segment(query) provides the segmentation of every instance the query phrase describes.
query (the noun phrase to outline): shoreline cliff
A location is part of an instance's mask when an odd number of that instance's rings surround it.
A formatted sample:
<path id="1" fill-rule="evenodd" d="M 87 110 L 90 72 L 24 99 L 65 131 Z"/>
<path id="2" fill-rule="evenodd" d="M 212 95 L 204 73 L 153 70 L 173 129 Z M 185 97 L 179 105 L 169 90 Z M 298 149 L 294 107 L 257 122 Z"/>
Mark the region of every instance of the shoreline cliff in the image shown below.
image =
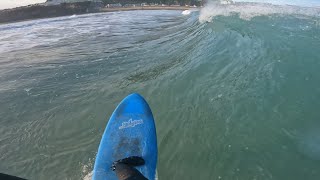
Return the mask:
<path id="1" fill-rule="evenodd" d="M 84 2 L 67 3 L 63 3 L 56 5 L 51 5 L 39 4 L 20 7 L 15 8 L 11 9 L 0 10 L 0 24 L 17 22 L 35 19 L 48 18 L 55 17 L 72 15 L 77 14 L 82 14 L 100 12 L 102 5 L 100 7 L 95 3 L 90 1 L 86 1 Z"/>
<path id="2" fill-rule="evenodd" d="M 36 19 L 48 18 L 64 16 L 92 13 L 105 12 L 123 11 L 140 10 L 185 10 L 190 8 L 186 6 L 169 6 L 165 5 L 159 6 L 129 6 L 109 7 L 104 7 L 104 5 L 99 3 L 98 4 L 94 2 L 90 1 L 86 1 L 84 2 L 67 3 L 63 3 L 56 5 L 48 5 L 40 4 L 32 5 L 21 7 L 10 9 L 0 10 L 0 24 L 4 24 L 9 23 L 24 21 Z"/>

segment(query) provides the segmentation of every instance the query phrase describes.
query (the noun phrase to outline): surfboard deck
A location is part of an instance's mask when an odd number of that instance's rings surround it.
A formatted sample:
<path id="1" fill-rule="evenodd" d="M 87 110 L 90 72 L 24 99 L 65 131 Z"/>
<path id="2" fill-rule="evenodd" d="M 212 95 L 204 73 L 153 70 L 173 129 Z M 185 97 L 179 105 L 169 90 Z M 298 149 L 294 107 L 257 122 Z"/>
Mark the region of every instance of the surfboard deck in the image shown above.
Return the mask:
<path id="1" fill-rule="evenodd" d="M 145 161 L 145 165 L 136 167 L 144 176 L 150 180 L 154 180 L 156 175 L 157 153 L 157 145 L 156 130 L 153 116 L 149 106 L 142 96 L 135 93 L 126 97 L 117 107 L 110 118 L 101 140 L 95 162 L 93 174 L 93 180 L 117 180 L 116 174 L 112 171 L 111 167 L 113 162 L 131 156 L 141 156 Z"/>

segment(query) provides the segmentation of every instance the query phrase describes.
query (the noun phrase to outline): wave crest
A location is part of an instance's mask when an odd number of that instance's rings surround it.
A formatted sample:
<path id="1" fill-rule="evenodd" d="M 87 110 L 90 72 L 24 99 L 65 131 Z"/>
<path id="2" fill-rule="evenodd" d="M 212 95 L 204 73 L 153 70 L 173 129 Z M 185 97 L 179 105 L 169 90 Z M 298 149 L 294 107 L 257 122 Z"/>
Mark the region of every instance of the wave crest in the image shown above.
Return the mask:
<path id="1" fill-rule="evenodd" d="M 262 3 L 243 3 L 227 4 L 209 3 L 204 7 L 200 11 L 199 21 L 203 23 L 206 22 L 211 22 L 215 16 L 227 16 L 238 15 L 241 19 L 249 20 L 254 17 L 258 16 L 281 15 L 298 15 L 303 16 L 320 17 L 320 8 L 303 7 L 288 5 L 277 5 Z"/>

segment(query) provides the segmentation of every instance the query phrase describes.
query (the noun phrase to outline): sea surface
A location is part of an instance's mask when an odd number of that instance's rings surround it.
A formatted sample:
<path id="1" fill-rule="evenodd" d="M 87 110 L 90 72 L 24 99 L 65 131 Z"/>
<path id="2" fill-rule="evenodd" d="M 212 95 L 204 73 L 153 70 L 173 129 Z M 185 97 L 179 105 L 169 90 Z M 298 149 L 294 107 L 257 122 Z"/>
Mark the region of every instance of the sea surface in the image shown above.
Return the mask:
<path id="1" fill-rule="evenodd" d="M 315 8 L 305 8 L 289 6 L 270 6 L 255 4 L 224 5 L 209 5 L 198 11 L 134 11 L 93 14 L 37 20 L 0 25 L 0 172 L 6 173 L 30 179 L 54 180 L 59 179 L 90 179 L 100 139 L 111 114 L 119 102 L 130 93 L 137 92 L 144 96 L 151 106 L 156 121 L 159 153 L 158 164 L 158 175 L 160 180 L 176 179 L 193 180 L 223 179 L 232 180 L 266 180 L 270 179 L 283 180 L 320 180 L 320 10 Z"/>

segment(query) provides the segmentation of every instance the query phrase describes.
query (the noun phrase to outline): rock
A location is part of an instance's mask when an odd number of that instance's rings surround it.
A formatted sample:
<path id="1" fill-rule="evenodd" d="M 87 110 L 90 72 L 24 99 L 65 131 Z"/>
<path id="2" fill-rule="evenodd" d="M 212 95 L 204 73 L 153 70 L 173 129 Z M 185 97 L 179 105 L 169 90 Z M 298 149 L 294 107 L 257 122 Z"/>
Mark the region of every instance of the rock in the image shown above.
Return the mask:
<path id="1" fill-rule="evenodd" d="M 93 12 L 98 12 L 102 6 L 102 2 L 96 3 L 98 2 L 84 1 L 86 2 L 65 3 L 50 5 L 45 4 L 47 3 L 41 4 L 31 5 L 27 6 L 10 9 L 1 10 L 0 13 L 0 23 L 6 23 L 27 20 L 32 19 L 45 18 L 63 16 L 71 15 L 76 14 L 81 14 Z"/>

